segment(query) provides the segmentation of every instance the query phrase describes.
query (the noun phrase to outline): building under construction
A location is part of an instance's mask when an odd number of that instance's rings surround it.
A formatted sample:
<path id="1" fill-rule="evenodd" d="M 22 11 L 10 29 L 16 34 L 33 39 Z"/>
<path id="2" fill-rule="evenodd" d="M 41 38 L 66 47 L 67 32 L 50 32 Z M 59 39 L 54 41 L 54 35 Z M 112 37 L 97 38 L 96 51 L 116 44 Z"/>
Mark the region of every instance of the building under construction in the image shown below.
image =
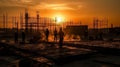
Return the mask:
<path id="1" fill-rule="evenodd" d="M 2 29 L 5 31 L 10 29 L 23 30 L 26 32 L 33 31 L 44 30 L 42 29 L 48 28 L 52 29 L 55 25 L 55 20 L 50 18 L 44 17 L 42 17 L 40 16 L 38 10 L 36 13 L 36 17 L 32 17 L 30 16 L 28 11 L 26 9 L 24 14 L 24 16 L 21 12 L 19 17 L 11 16 L 13 17 L 9 16 L 8 15 L 7 13 L 2 15 L 4 16 L 1 18 L 3 18 L 2 21 Z"/>

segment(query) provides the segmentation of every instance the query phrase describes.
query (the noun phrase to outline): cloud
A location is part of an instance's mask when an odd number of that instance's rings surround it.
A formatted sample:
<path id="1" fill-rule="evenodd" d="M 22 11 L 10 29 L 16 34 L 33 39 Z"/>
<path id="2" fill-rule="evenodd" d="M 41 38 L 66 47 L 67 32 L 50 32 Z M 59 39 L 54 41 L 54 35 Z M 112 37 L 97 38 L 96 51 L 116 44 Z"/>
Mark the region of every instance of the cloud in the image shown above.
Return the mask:
<path id="1" fill-rule="evenodd" d="M 82 6 L 81 2 L 77 3 L 73 2 L 75 3 L 47 3 L 43 2 L 39 4 L 32 7 L 33 9 L 33 7 L 37 9 L 46 9 L 59 10 L 75 10 L 81 8 L 82 8 L 83 4 Z"/>
<path id="2" fill-rule="evenodd" d="M 0 0 L 0 6 L 3 6 L 1 7 L 5 6 L 9 7 L 14 6 L 12 7 L 16 6 L 21 7 L 25 7 L 33 9 L 45 9 L 58 10 L 74 10 L 81 9 L 83 7 L 83 3 L 79 1 L 71 1 L 71 0 L 63 2 L 63 0 L 53 0 L 49 1 L 45 0 L 44 1 L 36 0 Z"/>
<path id="3" fill-rule="evenodd" d="M 37 5 L 39 0 L 0 0 L 0 6 L 32 6 Z"/>
<path id="4" fill-rule="evenodd" d="M 68 4 L 52 4 L 48 3 L 50 4 L 46 3 L 41 3 L 38 5 L 32 7 L 35 7 L 37 9 L 48 9 L 59 10 L 70 9 L 74 9 L 68 6 L 66 5 Z"/>

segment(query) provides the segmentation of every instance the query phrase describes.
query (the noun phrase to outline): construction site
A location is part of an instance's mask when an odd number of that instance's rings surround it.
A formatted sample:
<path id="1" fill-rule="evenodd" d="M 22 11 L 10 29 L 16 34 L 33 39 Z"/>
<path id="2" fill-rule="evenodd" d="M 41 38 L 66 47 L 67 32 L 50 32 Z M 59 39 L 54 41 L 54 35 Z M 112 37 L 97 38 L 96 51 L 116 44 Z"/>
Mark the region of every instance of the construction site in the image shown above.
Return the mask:
<path id="1" fill-rule="evenodd" d="M 33 17 L 29 16 L 29 11 L 27 10 L 26 9 L 24 14 L 20 14 L 20 17 L 9 17 L 7 13 L 3 14 L 2 18 L 2 22 L 0 23 L 2 26 L 0 29 L 0 67 L 120 67 L 120 27 L 114 27 L 113 23 L 109 28 L 108 24 L 108 20 L 106 19 L 103 20 L 96 18 L 93 19 L 93 28 L 89 28 L 88 25 L 76 24 L 73 22 L 66 22 L 63 24 L 57 24 L 55 23 L 59 20 L 55 19 L 57 18 L 53 19 L 46 17 L 41 17 L 39 12 L 37 11 L 36 13 L 36 17 Z M 58 31 L 62 30 L 64 33 L 64 38 L 63 42 L 59 41 L 59 34 L 57 35 L 58 39 L 54 40 L 54 32 L 52 32 L 56 29 Z M 46 28 L 49 32 L 49 35 L 46 40 Z M 60 30 L 58 29 L 61 28 Z"/>

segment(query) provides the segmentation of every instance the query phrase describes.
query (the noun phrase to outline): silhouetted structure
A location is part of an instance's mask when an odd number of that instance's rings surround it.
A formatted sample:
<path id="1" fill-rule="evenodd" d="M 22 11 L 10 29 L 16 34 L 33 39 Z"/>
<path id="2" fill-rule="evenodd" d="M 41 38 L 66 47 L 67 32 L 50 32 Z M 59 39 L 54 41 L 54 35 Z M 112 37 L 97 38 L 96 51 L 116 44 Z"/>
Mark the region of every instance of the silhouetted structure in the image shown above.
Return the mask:
<path id="1" fill-rule="evenodd" d="M 22 14 L 20 12 L 20 26 L 22 30 L 23 28 L 23 21 L 24 23 L 23 19 L 24 19 Z"/>
<path id="2" fill-rule="evenodd" d="M 49 32 L 48 27 L 45 32 L 46 40 L 47 42 L 49 37 Z"/>
<path id="3" fill-rule="evenodd" d="M 5 31 L 6 25 L 5 15 L 3 13 L 3 27 Z"/>
<path id="4" fill-rule="evenodd" d="M 85 40 L 87 38 L 88 34 L 88 26 L 86 25 L 70 25 L 66 26 L 66 31 L 69 35 L 73 35 L 77 36 L 77 35 L 81 37 L 81 40 Z"/>
<path id="5" fill-rule="evenodd" d="M 106 18 L 102 19 L 94 18 L 93 21 L 93 27 L 94 29 L 103 28 L 108 28 L 108 19 Z"/>
<path id="6" fill-rule="evenodd" d="M 29 17 L 27 9 L 25 12 L 25 31 L 28 32 L 28 21 Z"/>
<path id="7" fill-rule="evenodd" d="M 54 41 L 57 42 L 57 37 L 58 33 L 55 27 L 54 34 Z"/>
<path id="8" fill-rule="evenodd" d="M 63 28 L 60 28 L 59 35 L 59 48 L 62 48 L 63 44 L 64 37 L 64 33 L 62 29 Z"/>
<path id="9" fill-rule="evenodd" d="M 37 31 L 39 31 L 39 21 L 40 15 L 39 17 L 39 12 L 37 10 Z"/>
<path id="10" fill-rule="evenodd" d="M 4 31 L 6 31 L 8 26 L 8 14 L 6 13 L 7 14 L 3 14 L 3 25 Z"/>

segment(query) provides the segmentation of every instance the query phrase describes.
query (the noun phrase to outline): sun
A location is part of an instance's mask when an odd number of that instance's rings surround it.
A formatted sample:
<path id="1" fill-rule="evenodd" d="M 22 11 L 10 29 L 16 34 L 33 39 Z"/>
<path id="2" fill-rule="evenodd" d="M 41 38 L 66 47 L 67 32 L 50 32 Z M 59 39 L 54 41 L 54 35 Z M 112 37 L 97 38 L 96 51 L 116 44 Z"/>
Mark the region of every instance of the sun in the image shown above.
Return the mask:
<path id="1" fill-rule="evenodd" d="M 64 16 L 58 14 L 54 16 L 55 20 L 55 23 L 60 24 L 62 24 L 64 21 Z"/>
<path id="2" fill-rule="evenodd" d="M 60 17 L 56 17 L 56 22 L 58 23 L 60 23 L 64 20 Z"/>

